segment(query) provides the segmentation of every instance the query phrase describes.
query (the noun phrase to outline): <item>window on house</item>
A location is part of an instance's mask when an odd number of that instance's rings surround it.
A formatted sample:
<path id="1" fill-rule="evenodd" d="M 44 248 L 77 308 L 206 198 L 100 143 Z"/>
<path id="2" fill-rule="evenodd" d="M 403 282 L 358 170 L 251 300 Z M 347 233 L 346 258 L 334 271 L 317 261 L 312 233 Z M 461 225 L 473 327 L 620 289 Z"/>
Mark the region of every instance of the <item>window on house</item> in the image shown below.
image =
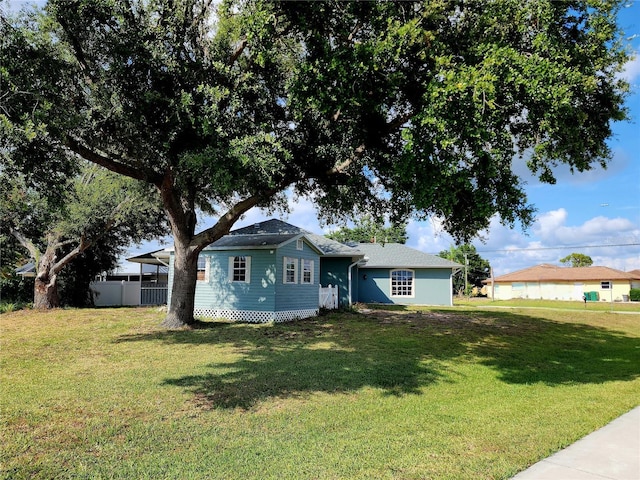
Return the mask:
<path id="1" fill-rule="evenodd" d="M 207 257 L 202 255 L 198 255 L 197 268 L 197 279 L 198 281 L 202 281 L 206 280 L 207 261 Z"/>
<path id="2" fill-rule="evenodd" d="M 250 283 L 250 273 L 251 257 L 247 256 L 236 256 L 232 257 L 229 257 L 229 281 L 231 282 Z"/>
<path id="3" fill-rule="evenodd" d="M 391 270 L 391 296 L 400 297 L 414 297 L 414 272 L 410 270 Z"/>
<path id="4" fill-rule="evenodd" d="M 611 289 L 611 282 L 609 281 L 602 281 L 601 284 L 601 289 L 606 290 Z"/>
<path id="5" fill-rule="evenodd" d="M 304 243 L 303 239 L 298 239 L 296 243 L 296 249 L 299 250 L 303 250 Z"/>
<path id="6" fill-rule="evenodd" d="M 301 283 L 306 284 L 313 284 L 314 272 L 314 261 L 309 259 L 302 259 L 302 276 Z"/>
<path id="7" fill-rule="evenodd" d="M 289 284 L 293 284 L 297 283 L 297 269 L 298 263 L 297 259 L 292 258 L 288 257 L 284 257 L 284 274 L 283 283 Z"/>

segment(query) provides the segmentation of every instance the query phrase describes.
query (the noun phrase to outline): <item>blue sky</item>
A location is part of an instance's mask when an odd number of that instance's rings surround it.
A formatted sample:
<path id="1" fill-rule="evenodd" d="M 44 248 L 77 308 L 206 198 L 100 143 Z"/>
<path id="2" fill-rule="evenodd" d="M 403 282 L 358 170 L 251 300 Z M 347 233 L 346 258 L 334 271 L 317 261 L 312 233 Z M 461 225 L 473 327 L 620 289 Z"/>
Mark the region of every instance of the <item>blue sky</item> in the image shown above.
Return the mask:
<path id="1" fill-rule="evenodd" d="M 630 121 L 613 124 L 614 137 L 609 141 L 615 156 L 606 170 L 600 168 L 573 176 L 568 169 L 557 169 L 557 183 L 553 185 L 542 184 L 528 174 L 526 167 L 515 165 L 516 170 L 527 182 L 526 191 L 530 201 L 537 207 L 537 220 L 525 233 L 518 227 L 511 229 L 502 226 L 495 219 L 490 229 L 483 233 L 484 243 L 479 240 L 473 242 L 481 256 L 490 261 L 496 276 L 541 263 L 559 264 L 559 259 L 573 252 L 583 253 L 592 257 L 594 264 L 625 270 L 640 269 L 640 0 L 633 0 L 620 12 L 619 23 L 628 37 L 636 58 L 628 64 L 624 74 L 633 87 L 627 102 L 630 116 Z M 428 253 L 437 253 L 450 247 L 454 242 L 435 221 L 411 222 L 408 227 L 408 245 Z M 319 227 L 314 206 L 305 199 L 291 202 L 291 213 L 281 219 L 316 233 L 328 233 Z M 259 210 L 252 210 L 237 224 L 236 228 L 264 220 L 269 215 Z M 127 257 L 159 248 L 159 243 L 150 242 L 129 248 Z M 137 267 L 127 262 L 121 268 L 127 271 L 135 271 Z M 211 226 L 215 220 L 207 219 L 202 222 L 201 229 Z"/>

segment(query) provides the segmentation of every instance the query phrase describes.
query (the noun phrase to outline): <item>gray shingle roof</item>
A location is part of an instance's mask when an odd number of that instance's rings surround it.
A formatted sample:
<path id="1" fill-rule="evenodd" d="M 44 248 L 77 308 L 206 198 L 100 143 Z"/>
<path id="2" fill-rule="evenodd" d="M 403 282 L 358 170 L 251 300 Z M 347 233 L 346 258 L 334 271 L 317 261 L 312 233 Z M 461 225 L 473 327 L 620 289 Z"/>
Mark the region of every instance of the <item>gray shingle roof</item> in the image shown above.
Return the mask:
<path id="1" fill-rule="evenodd" d="M 245 235 L 268 234 L 292 234 L 309 233 L 298 227 L 277 219 L 271 219 L 263 222 L 256 223 L 252 225 L 234 230 L 229 233 L 229 235 Z"/>
<path id="2" fill-rule="evenodd" d="M 240 235 L 234 234 L 230 234 L 223 237 L 206 247 L 204 250 L 212 250 L 232 248 L 275 248 L 300 236 L 302 234 L 269 234 L 265 233 L 263 234 Z"/>
<path id="3" fill-rule="evenodd" d="M 369 259 L 363 268 L 462 268 L 460 264 L 395 243 L 377 244 L 363 243 L 350 246 L 311 232 L 277 219 L 271 219 L 266 221 L 238 229 L 231 232 L 206 248 L 210 250 L 234 248 L 273 248 L 303 236 L 317 248 L 324 256 L 337 257 L 350 257 L 356 260 L 364 256 Z"/>
<path id="4" fill-rule="evenodd" d="M 357 248 L 353 248 L 336 241 L 330 239 L 324 236 L 313 233 L 283 221 L 275 219 L 269 220 L 235 230 L 213 244 L 212 247 L 223 247 L 240 246 L 243 241 L 242 245 L 246 247 L 250 245 L 262 245 L 262 242 L 277 242 L 272 244 L 274 246 L 278 245 L 288 240 L 276 241 L 279 239 L 289 239 L 293 236 L 302 234 L 322 252 L 326 256 L 361 257 L 362 253 Z M 240 236 L 245 239 L 235 238 Z"/>
<path id="5" fill-rule="evenodd" d="M 358 249 L 364 253 L 368 260 L 361 268 L 461 268 L 462 265 L 434 255 L 428 254 L 401 244 L 393 243 L 379 244 L 381 243 L 363 243 L 358 245 Z"/>

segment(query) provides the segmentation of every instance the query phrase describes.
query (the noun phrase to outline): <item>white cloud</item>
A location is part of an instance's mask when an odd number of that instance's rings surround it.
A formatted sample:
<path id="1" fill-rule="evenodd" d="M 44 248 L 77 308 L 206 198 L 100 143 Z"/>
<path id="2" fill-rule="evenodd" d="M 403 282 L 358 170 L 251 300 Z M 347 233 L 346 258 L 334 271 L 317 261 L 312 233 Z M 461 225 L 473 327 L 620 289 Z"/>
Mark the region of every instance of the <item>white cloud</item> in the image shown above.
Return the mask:
<path id="1" fill-rule="evenodd" d="M 533 232 L 546 243 L 554 244 L 559 246 L 568 245 L 591 245 L 617 243 L 616 239 L 622 236 L 635 235 L 636 226 L 627 218 L 608 218 L 601 215 L 588 220 L 578 226 L 567 226 L 568 212 L 562 208 L 542 214 L 533 225 Z"/>
<path id="2" fill-rule="evenodd" d="M 502 226 L 494 219 L 489 230 L 486 234 L 488 240 L 485 245 L 474 242 L 480 255 L 490 261 L 496 275 L 500 275 L 543 263 L 559 264 L 559 259 L 573 252 L 582 253 L 591 257 L 596 265 L 606 266 L 626 271 L 640 268 L 640 246 L 635 244 L 640 244 L 640 227 L 627 218 L 610 218 L 602 216 L 594 217 L 579 225 L 569 225 L 570 216 L 566 209 L 560 208 L 540 215 L 531 229 L 532 237 L 528 237 L 524 233 Z"/>
<path id="3" fill-rule="evenodd" d="M 419 222 L 414 220 L 409 221 L 407 228 L 408 239 L 407 246 L 414 248 L 427 253 L 436 254 L 447 249 L 455 243 L 451 236 L 446 233 L 442 227 L 442 222 L 438 219 L 433 219 Z"/>
<path id="4" fill-rule="evenodd" d="M 632 83 L 640 77 L 640 51 L 634 52 L 634 57 L 630 61 L 626 63 L 623 71 L 620 75 L 623 79 L 630 83 Z"/>

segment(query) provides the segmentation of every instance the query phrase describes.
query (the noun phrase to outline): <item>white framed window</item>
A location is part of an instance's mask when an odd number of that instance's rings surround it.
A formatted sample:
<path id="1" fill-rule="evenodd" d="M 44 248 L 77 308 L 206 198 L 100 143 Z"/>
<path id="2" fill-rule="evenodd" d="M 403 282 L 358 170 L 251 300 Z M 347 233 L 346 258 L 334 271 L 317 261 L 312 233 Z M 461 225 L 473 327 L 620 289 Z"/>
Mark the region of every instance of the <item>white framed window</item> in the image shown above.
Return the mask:
<path id="1" fill-rule="evenodd" d="M 200 254 L 198 257 L 197 266 L 197 281 L 209 281 L 209 256 L 204 255 Z"/>
<path id="2" fill-rule="evenodd" d="M 283 276 L 283 283 L 288 284 L 296 284 L 298 276 L 298 259 L 289 257 L 284 257 Z"/>
<path id="3" fill-rule="evenodd" d="M 611 282 L 609 281 L 602 281 L 601 284 L 601 289 L 603 290 L 607 290 L 611 289 Z"/>
<path id="4" fill-rule="evenodd" d="M 229 258 L 229 267 L 228 276 L 229 282 L 236 283 L 250 283 L 251 260 L 251 256 L 234 256 Z"/>
<path id="5" fill-rule="evenodd" d="M 414 272 L 411 270 L 400 269 L 391 271 L 391 297 L 414 297 Z"/>
<path id="6" fill-rule="evenodd" d="M 296 249 L 302 251 L 304 247 L 304 243 L 303 239 L 298 239 L 296 242 Z"/>
<path id="7" fill-rule="evenodd" d="M 302 259 L 302 272 L 301 283 L 306 284 L 314 284 L 314 261 L 310 259 Z"/>

